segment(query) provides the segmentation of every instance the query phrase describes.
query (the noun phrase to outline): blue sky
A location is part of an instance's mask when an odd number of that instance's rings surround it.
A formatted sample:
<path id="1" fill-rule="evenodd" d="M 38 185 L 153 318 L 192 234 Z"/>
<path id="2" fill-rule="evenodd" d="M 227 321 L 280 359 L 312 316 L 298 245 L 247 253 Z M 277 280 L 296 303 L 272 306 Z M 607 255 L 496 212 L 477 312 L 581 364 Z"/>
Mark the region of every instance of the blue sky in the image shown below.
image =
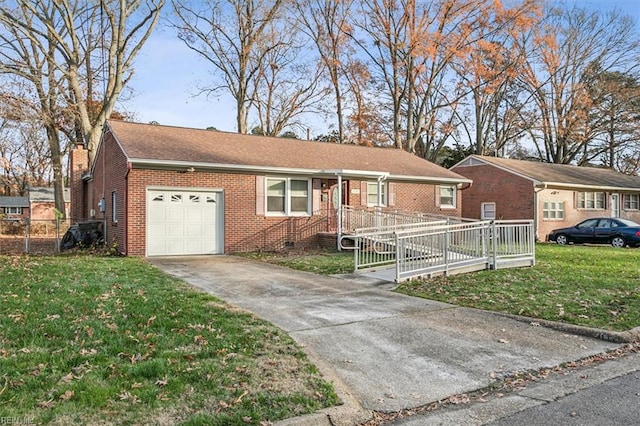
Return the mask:
<path id="1" fill-rule="evenodd" d="M 134 114 L 135 121 L 144 122 L 156 121 L 161 124 L 187 127 L 204 128 L 212 126 L 225 131 L 235 131 L 235 111 L 232 99 L 221 92 L 219 97 L 196 96 L 198 85 L 212 80 L 210 66 L 185 46 L 183 42 L 178 40 L 173 30 L 166 28 L 157 28 L 136 59 L 134 76 L 128 87 L 134 91 L 131 99 L 123 102 L 119 108 Z M 602 9 L 616 8 L 636 17 L 640 26 L 640 0 L 572 0 L 579 4 Z M 312 137 L 319 134 L 327 133 L 328 123 L 324 123 L 320 118 L 310 119 L 310 130 Z"/>

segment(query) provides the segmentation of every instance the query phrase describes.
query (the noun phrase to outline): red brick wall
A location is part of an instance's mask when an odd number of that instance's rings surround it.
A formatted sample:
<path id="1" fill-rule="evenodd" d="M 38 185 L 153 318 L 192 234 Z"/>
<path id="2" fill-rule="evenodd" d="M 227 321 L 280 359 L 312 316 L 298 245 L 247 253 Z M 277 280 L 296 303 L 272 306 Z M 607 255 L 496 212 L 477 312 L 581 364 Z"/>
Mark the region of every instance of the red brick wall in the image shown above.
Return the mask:
<path id="1" fill-rule="evenodd" d="M 461 216 L 462 212 L 462 202 L 461 191 L 457 189 L 456 200 L 456 208 L 443 208 L 439 206 L 436 197 L 440 196 L 438 187 L 437 185 L 410 183 L 396 183 L 396 203 L 393 207 L 404 210 L 438 215 Z"/>
<path id="2" fill-rule="evenodd" d="M 468 218 L 481 219 L 481 202 L 496 202 L 496 219 L 534 219 L 535 200 L 533 183 L 529 180 L 490 165 L 476 165 L 478 166 L 457 167 L 453 169 L 456 173 L 473 180 L 472 186 L 463 190 L 462 195 L 464 202 L 462 208 L 462 216 Z"/>
<path id="3" fill-rule="evenodd" d="M 128 217 L 125 213 L 127 209 L 127 181 L 128 163 L 125 156 L 113 139 L 112 134 L 106 134 L 96 156 L 91 184 L 92 188 L 88 191 L 89 197 L 88 203 L 89 209 L 95 210 L 95 218 L 103 221 L 103 232 L 105 232 L 105 240 L 108 245 L 116 245 L 121 252 L 128 253 L 126 235 Z M 117 193 L 117 217 L 113 218 L 112 191 Z M 105 211 L 101 212 L 99 208 L 100 199 L 105 199 Z"/>
<path id="4" fill-rule="evenodd" d="M 200 189 L 206 188 L 223 190 L 224 200 L 224 252 L 229 253 L 242 251 L 277 250 L 287 247 L 291 242 L 295 248 L 318 246 L 318 232 L 327 231 L 326 215 L 322 209 L 317 215 L 306 217 L 276 217 L 256 215 L 256 175 L 200 172 L 184 173 L 172 170 L 131 169 L 128 185 L 129 191 L 129 255 L 145 255 L 146 247 L 146 188 L 150 186 L 171 188 Z"/>

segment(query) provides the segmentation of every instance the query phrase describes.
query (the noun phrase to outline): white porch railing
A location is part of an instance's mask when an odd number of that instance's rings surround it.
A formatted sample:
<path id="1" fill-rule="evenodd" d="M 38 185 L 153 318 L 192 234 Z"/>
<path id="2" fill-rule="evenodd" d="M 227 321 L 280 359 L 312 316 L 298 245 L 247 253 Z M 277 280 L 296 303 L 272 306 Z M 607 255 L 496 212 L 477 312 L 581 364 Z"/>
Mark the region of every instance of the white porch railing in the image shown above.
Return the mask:
<path id="1" fill-rule="evenodd" d="M 395 268 L 395 281 L 399 282 L 416 277 L 465 272 L 484 269 L 495 269 L 511 267 L 530 266 L 535 265 L 535 238 L 533 228 L 533 221 L 481 221 L 450 224 L 443 220 L 357 230 L 354 234 L 354 259 L 356 271 Z"/>
<path id="2" fill-rule="evenodd" d="M 360 207 L 342 206 L 342 225 L 341 234 L 354 234 L 356 230 L 360 229 L 383 228 L 437 221 L 444 221 L 447 223 L 459 223 L 466 220 L 457 217 L 440 215 L 435 215 L 424 213 L 408 212 L 388 210 L 383 210 L 379 208 L 367 209 Z"/>

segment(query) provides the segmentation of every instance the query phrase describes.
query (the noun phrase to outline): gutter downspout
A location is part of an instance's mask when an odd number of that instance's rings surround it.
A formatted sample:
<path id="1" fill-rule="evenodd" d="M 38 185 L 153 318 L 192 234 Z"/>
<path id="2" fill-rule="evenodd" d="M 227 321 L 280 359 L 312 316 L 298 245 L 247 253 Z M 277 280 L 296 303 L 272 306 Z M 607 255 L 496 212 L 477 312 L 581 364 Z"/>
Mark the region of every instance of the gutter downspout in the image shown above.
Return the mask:
<path id="1" fill-rule="evenodd" d="M 338 181 L 337 185 L 338 195 L 338 204 L 336 212 L 337 216 L 337 249 L 340 253 L 341 249 L 342 225 L 342 174 L 336 173 Z"/>
<path id="2" fill-rule="evenodd" d="M 127 170 L 124 178 L 125 180 L 125 188 L 123 196 L 123 200 L 125 216 L 124 224 L 123 237 L 123 243 L 124 247 L 120 249 L 121 254 L 126 255 L 128 252 L 128 244 L 129 224 L 128 193 L 129 189 L 128 180 L 129 175 L 132 169 L 132 164 L 129 160 L 127 163 Z M 147 202 L 146 197 L 146 190 L 145 193 L 145 203 Z M 146 254 L 146 246 L 145 248 L 145 256 Z M 145 245 L 146 243 L 146 237 L 145 239 Z"/>
<path id="3" fill-rule="evenodd" d="M 538 232 L 539 224 L 538 226 L 539 216 L 539 193 L 544 190 L 547 189 L 547 183 L 543 183 L 543 187 L 536 189 L 538 190 L 534 189 L 534 233 L 536 240 L 536 241 L 540 241 L 540 236 L 539 238 Z"/>

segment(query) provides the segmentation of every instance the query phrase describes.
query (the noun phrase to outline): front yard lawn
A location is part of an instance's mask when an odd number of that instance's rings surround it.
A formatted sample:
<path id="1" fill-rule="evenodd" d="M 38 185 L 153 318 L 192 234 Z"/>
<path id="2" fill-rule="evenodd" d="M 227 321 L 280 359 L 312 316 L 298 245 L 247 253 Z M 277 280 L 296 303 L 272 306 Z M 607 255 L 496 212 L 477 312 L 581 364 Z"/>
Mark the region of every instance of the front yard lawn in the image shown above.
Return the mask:
<path id="1" fill-rule="evenodd" d="M 529 268 L 508 269 L 481 272 L 405 282 L 396 290 L 406 294 L 464 306 L 586 326 L 621 331 L 640 326 L 640 249 L 617 249 L 607 246 L 558 246 L 554 244 L 536 244 L 536 266 Z M 279 256 L 275 255 L 264 256 L 262 260 L 302 270 L 319 273 L 344 273 L 353 271 L 353 252 L 326 253 Z"/>
<path id="2" fill-rule="evenodd" d="M 505 269 L 406 282 L 399 287 L 398 291 L 407 294 L 446 302 L 458 305 L 592 327 L 621 331 L 640 326 L 640 249 L 617 249 L 607 246 L 560 246 L 553 244 L 537 244 L 536 249 L 536 266 L 529 268 Z"/>
<path id="3" fill-rule="evenodd" d="M 315 411 L 338 403 L 332 386 L 324 380 L 293 340 L 280 330 L 248 313 L 236 310 L 217 299 L 166 275 L 139 259 L 78 256 L 39 257 L 0 257 L 0 419 L 26 423 L 101 425 L 108 424 L 191 425 L 268 424 L 273 421 Z"/>

